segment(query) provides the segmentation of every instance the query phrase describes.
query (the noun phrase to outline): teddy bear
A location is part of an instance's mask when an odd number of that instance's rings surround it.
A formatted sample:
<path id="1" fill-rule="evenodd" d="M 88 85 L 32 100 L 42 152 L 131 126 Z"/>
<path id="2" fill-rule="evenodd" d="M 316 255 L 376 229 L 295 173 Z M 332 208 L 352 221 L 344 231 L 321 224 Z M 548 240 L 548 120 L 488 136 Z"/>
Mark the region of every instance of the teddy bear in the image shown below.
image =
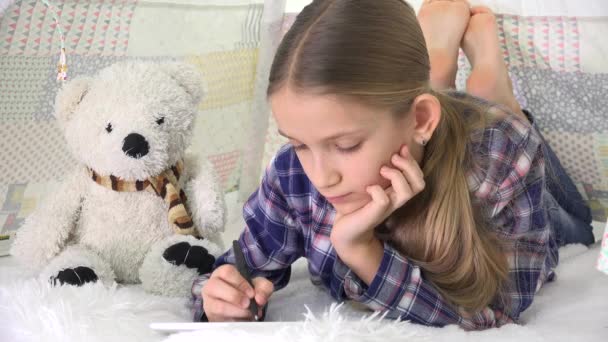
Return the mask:
<path id="1" fill-rule="evenodd" d="M 10 252 L 21 264 L 33 270 L 44 281 L 57 285 L 79 285 L 99 281 L 106 285 L 140 283 L 147 292 L 168 296 L 183 296 L 190 293 L 192 281 L 196 276 L 210 271 L 216 258 L 224 248 L 221 237 L 225 222 L 226 208 L 222 189 L 208 160 L 186 152 L 192 135 L 198 105 L 203 95 L 202 77 L 194 67 L 181 63 L 155 63 L 138 61 L 113 64 L 91 77 L 78 77 L 65 83 L 56 96 L 55 115 L 69 148 L 78 165 L 26 220 L 18 231 Z"/>

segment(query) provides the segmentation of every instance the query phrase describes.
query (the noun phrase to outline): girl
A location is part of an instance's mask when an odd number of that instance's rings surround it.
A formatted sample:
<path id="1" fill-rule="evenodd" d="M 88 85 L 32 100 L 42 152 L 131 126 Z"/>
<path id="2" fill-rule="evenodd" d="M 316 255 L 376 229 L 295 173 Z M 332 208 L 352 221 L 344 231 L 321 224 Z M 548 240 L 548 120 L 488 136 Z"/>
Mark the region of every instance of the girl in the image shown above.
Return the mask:
<path id="1" fill-rule="evenodd" d="M 302 11 L 278 48 L 269 77 L 268 96 L 280 133 L 291 141 L 279 151 L 268 168 L 259 188 L 243 207 L 246 227 L 238 240 L 255 277 L 252 288 L 236 271 L 232 250 L 218 258 L 213 274 L 201 276 L 193 285 L 195 320 L 250 320 L 249 301 L 254 299 L 261 308 L 273 292 L 288 284 L 291 264 L 301 257 L 307 257 L 312 281 L 324 285 L 336 300 L 355 300 L 392 317 L 433 326 L 457 324 L 467 329 L 482 329 L 517 321 L 543 283 L 552 279 L 558 261 L 557 244 L 592 241 L 589 210 L 557 161 L 514 98 L 506 68 L 500 53 L 494 16 L 486 7 L 469 8 L 467 1 L 425 1 L 417 19 L 412 8 L 401 0 L 316 0 Z M 471 95 L 443 91 L 454 87 L 459 44 L 474 67 L 466 88 Z M 550 175 L 559 182 L 546 182 L 545 167 Z"/>

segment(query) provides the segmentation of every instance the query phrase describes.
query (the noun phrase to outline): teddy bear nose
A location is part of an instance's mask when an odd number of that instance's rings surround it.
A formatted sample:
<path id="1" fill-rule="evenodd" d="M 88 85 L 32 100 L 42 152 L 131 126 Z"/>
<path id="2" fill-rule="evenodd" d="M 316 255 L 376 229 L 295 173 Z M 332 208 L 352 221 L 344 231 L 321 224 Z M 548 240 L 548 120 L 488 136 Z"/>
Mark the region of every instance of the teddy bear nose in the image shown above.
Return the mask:
<path id="1" fill-rule="evenodd" d="M 130 157 L 138 159 L 146 155 L 149 151 L 149 145 L 146 139 L 141 135 L 136 133 L 128 134 L 124 140 L 122 149 L 124 153 Z"/>

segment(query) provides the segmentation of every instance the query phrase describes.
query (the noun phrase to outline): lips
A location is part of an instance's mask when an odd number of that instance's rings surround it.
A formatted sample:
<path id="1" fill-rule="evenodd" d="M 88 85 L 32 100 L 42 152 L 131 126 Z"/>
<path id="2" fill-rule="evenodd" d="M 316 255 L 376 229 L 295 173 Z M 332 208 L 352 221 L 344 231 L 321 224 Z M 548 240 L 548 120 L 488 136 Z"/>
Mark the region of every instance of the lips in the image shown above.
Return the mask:
<path id="1" fill-rule="evenodd" d="M 338 196 L 325 196 L 326 199 L 333 204 L 345 202 L 348 198 L 348 196 L 352 193 L 347 193 L 349 194 L 346 194 Z"/>

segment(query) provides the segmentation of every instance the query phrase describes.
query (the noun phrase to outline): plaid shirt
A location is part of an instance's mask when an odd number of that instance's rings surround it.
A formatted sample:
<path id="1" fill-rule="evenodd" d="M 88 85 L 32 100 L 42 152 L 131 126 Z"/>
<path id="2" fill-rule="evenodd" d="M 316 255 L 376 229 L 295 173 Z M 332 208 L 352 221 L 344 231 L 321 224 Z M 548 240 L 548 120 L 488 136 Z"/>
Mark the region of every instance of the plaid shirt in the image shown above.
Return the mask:
<path id="1" fill-rule="evenodd" d="M 286 287 L 290 277 L 290 265 L 301 257 L 307 258 L 313 283 L 322 283 L 337 301 L 352 300 L 363 303 L 372 309 L 386 312 L 387 316 L 431 326 L 457 324 L 466 329 L 482 329 L 516 321 L 522 311 L 529 307 L 537 290 L 545 280 L 552 278 L 552 270 L 558 263 L 557 247 L 542 204 L 542 197 L 545 190 L 544 163 L 540 135 L 527 123 L 511 115 L 492 124 L 484 129 L 473 149 L 474 156 L 485 156 L 484 170 L 469 171 L 468 180 L 471 193 L 489 207 L 490 226 L 505 243 L 511 287 L 506 294 L 507 309 L 497 301 L 473 316 L 467 315 L 446 301 L 433 285 L 426 281 L 419 267 L 385 243 L 382 261 L 373 281 L 368 286 L 340 260 L 330 242 L 330 234 L 335 213 L 333 207 L 313 186 L 307 177 L 292 147 L 288 144 L 280 150 L 266 171 L 260 187 L 248 200 L 243 209 L 246 226 L 239 239 L 240 244 L 253 275 L 266 277 L 273 282 L 276 290 Z M 201 290 L 210 275 L 204 275 L 195 280 L 192 288 L 194 319 L 199 322 L 203 316 Z M 232 250 L 217 259 L 215 266 L 235 262 Z"/>

